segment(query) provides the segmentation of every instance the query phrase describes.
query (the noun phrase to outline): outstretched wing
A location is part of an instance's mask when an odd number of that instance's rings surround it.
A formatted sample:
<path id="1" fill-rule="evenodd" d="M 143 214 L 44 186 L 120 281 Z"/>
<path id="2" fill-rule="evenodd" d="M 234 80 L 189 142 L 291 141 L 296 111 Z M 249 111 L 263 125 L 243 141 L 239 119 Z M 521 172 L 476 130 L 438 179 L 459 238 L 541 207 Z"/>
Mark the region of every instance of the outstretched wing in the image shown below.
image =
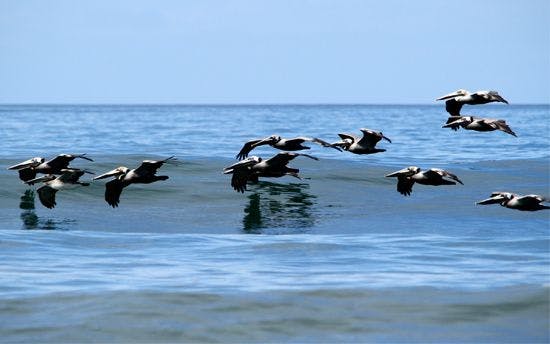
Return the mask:
<path id="1" fill-rule="evenodd" d="M 239 152 L 235 157 L 239 160 L 245 159 L 253 148 L 255 148 L 258 144 L 259 143 L 265 139 L 258 139 L 256 140 L 252 140 L 245 143 Z M 268 143 L 267 141 L 259 145 L 269 144 Z"/>
<path id="2" fill-rule="evenodd" d="M 442 169 L 432 168 L 425 172 L 425 174 L 429 177 L 434 176 L 434 174 L 442 178 L 445 177 L 454 180 L 463 185 L 463 182 L 454 174 Z"/>
<path id="3" fill-rule="evenodd" d="M 106 189 L 105 192 L 105 199 L 108 204 L 114 208 L 117 207 L 120 201 L 120 196 L 122 191 L 125 186 L 125 185 L 122 181 L 118 179 L 115 179 L 110 181 L 105 184 Z"/>
<path id="4" fill-rule="evenodd" d="M 506 123 L 504 120 L 495 120 L 489 121 L 491 120 L 486 120 L 485 122 L 492 127 L 498 130 L 502 131 L 506 133 L 514 136 L 517 137 L 517 136 Z"/>
<path id="5" fill-rule="evenodd" d="M 414 181 L 408 176 L 399 175 L 398 178 L 397 187 L 397 191 L 401 194 L 405 196 L 409 196 L 412 192 L 412 188 L 414 184 Z"/>
<path id="6" fill-rule="evenodd" d="M 455 131 L 456 131 L 461 127 L 459 126 L 463 123 L 464 117 L 460 116 L 449 116 L 446 123 L 443 127 L 444 128 L 450 128 Z"/>
<path id="7" fill-rule="evenodd" d="M 168 162 L 178 160 L 173 156 L 163 160 L 158 161 L 150 160 L 144 160 L 140 166 L 134 170 L 135 173 L 139 175 L 155 175 L 157 171 L 163 164 Z"/>
<path id="8" fill-rule="evenodd" d="M 344 140 L 348 139 L 352 141 L 352 143 L 360 140 L 361 139 L 353 135 L 344 133 L 339 133 L 338 136 L 343 140 Z"/>
<path id="9" fill-rule="evenodd" d="M 545 200 L 542 196 L 536 195 L 525 195 L 517 198 L 516 199 L 517 202 L 524 206 L 536 206 L 541 203 L 546 201 Z"/>
<path id="10" fill-rule="evenodd" d="M 318 160 L 319 159 L 315 157 L 307 154 L 290 152 L 281 152 L 266 161 L 266 165 L 267 164 L 274 167 L 278 167 L 278 168 L 286 166 L 289 162 L 290 161 L 299 156 L 304 156 L 314 160 Z"/>
<path id="11" fill-rule="evenodd" d="M 306 142 L 310 142 L 318 144 L 324 147 L 331 148 L 333 148 L 339 151 L 341 151 L 341 150 L 338 146 L 325 141 L 318 138 L 312 137 L 314 138 L 306 137 L 298 137 L 298 138 L 287 140 L 288 141 L 300 140 L 301 142 L 299 143 Z"/>
<path id="12" fill-rule="evenodd" d="M 29 168 L 25 168 L 18 170 L 20 180 L 21 180 L 24 182 L 26 182 L 35 178 L 37 173 L 35 169 L 31 167 L 27 167 Z"/>
<path id="13" fill-rule="evenodd" d="M 231 187 L 238 192 L 244 193 L 244 191 L 248 189 L 247 188 L 246 186 L 248 181 L 253 173 L 251 168 L 247 165 L 246 167 L 234 169 L 233 172 L 231 182 Z"/>
<path id="14" fill-rule="evenodd" d="M 39 196 L 39 198 L 41 202 L 46 208 L 50 209 L 54 208 L 56 204 L 55 197 L 57 190 L 50 187 L 46 185 L 43 186 L 37 189 L 37 192 Z"/>
<path id="15" fill-rule="evenodd" d="M 363 135 L 363 137 L 359 140 L 358 144 L 367 146 L 373 148 L 375 147 L 378 142 L 384 138 L 390 142 L 391 142 L 389 139 L 384 136 L 381 132 L 377 132 L 369 129 L 364 129 L 363 131 L 362 129 Z"/>
<path id="16" fill-rule="evenodd" d="M 52 169 L 57 170 L 64 169 L 68 168 L 70 162 L 76 158 L 79 158 L 84 159 L 89 161 L 93 161 L 93 160 L 85 156 L 85 154 L 76 155 L 66 154 L 61 154 L 46 162 Z"/>
<path id="17" fill-rule="evenodd" d="M 451 98 L 445 102 L 446 110 L 450 115 L 451 116 L 460 116 L 460 112 L 463 105 L 463 103 L 459 102 L 454 98 Z"/>

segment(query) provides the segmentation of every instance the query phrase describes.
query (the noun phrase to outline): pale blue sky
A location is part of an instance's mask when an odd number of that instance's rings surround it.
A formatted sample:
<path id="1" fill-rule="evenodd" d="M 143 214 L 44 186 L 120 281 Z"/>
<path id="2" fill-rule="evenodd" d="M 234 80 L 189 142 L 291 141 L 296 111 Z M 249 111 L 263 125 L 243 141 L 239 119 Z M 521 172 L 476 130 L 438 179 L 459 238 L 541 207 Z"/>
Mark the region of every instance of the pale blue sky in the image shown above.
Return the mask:
<path id="1" fill-rule="evenodd" d="M 0 0 L 0 103 L 433 103 L 434 98 L 459 88 L 497 90 L 512 103 L 549 103 L 550 97 L 550 1 L 426 1 L 276 0 L 116 1 Z"/>

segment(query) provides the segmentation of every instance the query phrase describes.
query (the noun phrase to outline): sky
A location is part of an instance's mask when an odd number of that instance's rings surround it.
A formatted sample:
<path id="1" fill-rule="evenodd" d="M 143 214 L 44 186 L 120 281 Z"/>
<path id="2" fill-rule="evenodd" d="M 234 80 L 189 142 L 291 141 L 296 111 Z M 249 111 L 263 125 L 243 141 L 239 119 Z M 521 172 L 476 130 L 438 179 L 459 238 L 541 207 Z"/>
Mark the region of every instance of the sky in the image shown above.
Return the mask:
<path id="1" fill-rule="evenodd" d="M 512 103 L 550 103 L 550 0 L 445 1 L 367 0 L 198 0 L 192 1 L 98 0 L 94 1 L 52 0 L 0 0 L 0 103 L 143 103 L 162 104 L 317 103 L 432 104 L 435 98 L 460 88 L 471 90 L 496 90 Z"/>

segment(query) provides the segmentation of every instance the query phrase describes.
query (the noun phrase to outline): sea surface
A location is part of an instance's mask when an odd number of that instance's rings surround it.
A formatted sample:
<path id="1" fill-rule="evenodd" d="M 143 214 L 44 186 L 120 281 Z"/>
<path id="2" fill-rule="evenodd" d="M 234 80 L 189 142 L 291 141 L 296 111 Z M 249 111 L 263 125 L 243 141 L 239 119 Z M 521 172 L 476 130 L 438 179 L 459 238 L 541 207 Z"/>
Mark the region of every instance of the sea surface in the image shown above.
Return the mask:
<path id="1" fill-rule="evenodd" d="M 0 342 L 383 342 L 550 342 L 550 211 L 524 212 L 493 206 L 475 206 L 475 202 L 488 197 L 493 190 L 550 196 L 550 105 L 498 105 L 464 106 L 463 113 L 506 120 L 518 137 L 498 132 L 453 131 L 441 128 L 447 117 L 442 103 L 431 105 L 254 105 L 247 106 L 117 105 L 0 105 Z M 307 153 L 319 157 L 319 162 L 299 156 L 288 165 L 299 168 L 303 179 L 289 177 L 262 180 L 243 194 L 233 191 L 222 168 L 235 162 L 235 156 L 244 142 L 276 133 L 284 137 L 309 136 L 337 142 L 337 133 L 356 133 L 361 126 L 381 131 L 393 141 L 378 144 L 388 151 L 363 157 L 312 144 Z M 178 164 L 166 164 L 158 171 L 171 179 L 147 185 L 132 185 L 123 191 L 119 208 L 112 209 L 103 199 L 105 181 L 58 193 L 55 209 L 43 208 L 33 190 L 20 182 L 16 173 L 5 168 L 35 156 L 51 158 L 60 153 L 87 154 L 94 162 L 77 159 L 71 164 L 100 174 L 119 166 L 137 167 L 142 160 L 177 156 Z M 465 185 L 435 187 L 415 185 L 410 198 L 396 193 L 396 180 L 383 175 L 411 165 L 444 168 L 458 175 Z M 267 159 L 278 152 L 264 145 L 251 153 Z"/>

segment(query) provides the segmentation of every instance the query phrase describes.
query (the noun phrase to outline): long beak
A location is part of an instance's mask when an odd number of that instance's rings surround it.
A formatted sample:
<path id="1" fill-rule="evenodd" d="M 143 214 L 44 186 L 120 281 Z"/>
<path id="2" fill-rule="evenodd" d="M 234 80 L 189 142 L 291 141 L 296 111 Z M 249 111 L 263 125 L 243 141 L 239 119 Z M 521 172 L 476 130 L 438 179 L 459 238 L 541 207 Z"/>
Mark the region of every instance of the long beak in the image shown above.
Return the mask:
<path id="1" fill-rule="evenodd" d="M 51 175 L 45 175 L 47 176 L 43 176 L 26 181 L 24 182 L 29 185 L 33 185 L 36 183 L 38 183 L 52 180 L 56 178 L 55 176 Z"/>
<path id="2" fill-rule="evenodd" d="M 478 205 L 483 205 L 501 203 L 504 199 L 505 201 L 505 198 L 499 195 L 477 202 L 475 203 Z"/>
<path id="3" fill-rule="evenodd" d="M 33 159 L 29 159 L 25 161 L 15 165 L 11 166 L 6 169 L 10 170 L 17 170 L 29 167 L 34 167 L 39 165 L 40 163 Z"/>
<path id="4" fill-rule="evenodd" d="M 233 173 L 234 169 L 230 167 L 226 168 L 224 168 L 223 173 L 224 174 L 229 174 Z"/>
<path id="5" fill-rule="evenodd" d="M 452 98 L 459 96 L 460 95 L 456 92 L 453 92 L 438 98 L 435 100 L 444 100 Z"/>
<path id="6" fill-rule="evenodd" d="M 382 134 L 382 138 L 389 142 L 390 143 L 392 143 L 392 141 L 387 137 L 383 135 Z"/>
<path id="7" fill-rule="evenodd" d="M 409 169 L 406 168 L 389 174 L 384 177 L 397 177 L 399 176 L 407 173 L 410 172 Z"/>
<path id="8" fill-rule="evenodd" d="M 115 169 L 103 174 L 93 178 L 92 180 L 97 180 L 106 178 L 119 175 L 123 173 L 119 170 Z"/>

